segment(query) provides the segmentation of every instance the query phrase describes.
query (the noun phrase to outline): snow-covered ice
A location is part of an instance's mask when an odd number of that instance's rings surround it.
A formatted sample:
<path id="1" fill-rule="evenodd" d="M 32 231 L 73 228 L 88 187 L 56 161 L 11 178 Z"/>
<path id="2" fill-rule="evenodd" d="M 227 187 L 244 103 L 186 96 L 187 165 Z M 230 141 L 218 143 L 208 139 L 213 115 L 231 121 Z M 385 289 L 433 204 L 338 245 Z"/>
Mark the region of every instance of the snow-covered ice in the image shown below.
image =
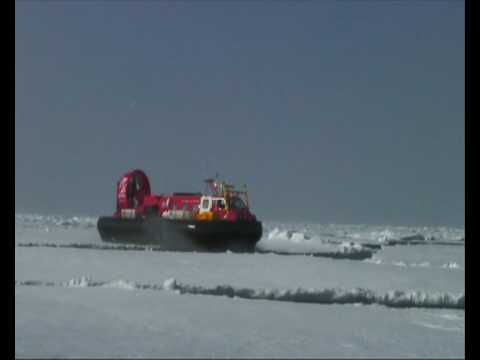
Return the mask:
<path id="1" fill-rule="evenodd" d="M 264 222 L 264 235 L 253 254 L 167 252 L 146 246 L 108 244 L 101 242 L 95 227 L 96 217 L 74 217 L 15 214 L 15 345 L 16 357 L 275 357 L 291 358 L 320 357 L 464 357 L 465 291 L 464 229 L 321 224 Z"/>

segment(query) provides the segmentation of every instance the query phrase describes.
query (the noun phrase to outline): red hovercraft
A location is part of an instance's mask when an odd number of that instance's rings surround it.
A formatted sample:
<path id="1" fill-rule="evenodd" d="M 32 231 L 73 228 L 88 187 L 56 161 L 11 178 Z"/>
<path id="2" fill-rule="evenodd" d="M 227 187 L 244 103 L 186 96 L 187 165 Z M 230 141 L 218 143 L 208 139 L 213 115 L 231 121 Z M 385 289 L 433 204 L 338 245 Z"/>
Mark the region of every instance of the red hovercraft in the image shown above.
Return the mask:
<path id="1" fill-rule="evenodd" d="M 157 245 L 166 250 L 185 251 L 219 251 L 252 252 L 262 235 L 262 224 L 250 211 L 246 187 L 243 191 L 233 189 L 234 187 L 216 179 L 207 179 L 205 193 L 174 193 L 170 195 L 152 195 L 148 178 L 143 171 L 137 169 L 124 174 L 117 184 L 117 209 L 113 216 L 103 216 L 98 219 L 97 226 L 102 241 L 142 244 L 152 244 Z"/>

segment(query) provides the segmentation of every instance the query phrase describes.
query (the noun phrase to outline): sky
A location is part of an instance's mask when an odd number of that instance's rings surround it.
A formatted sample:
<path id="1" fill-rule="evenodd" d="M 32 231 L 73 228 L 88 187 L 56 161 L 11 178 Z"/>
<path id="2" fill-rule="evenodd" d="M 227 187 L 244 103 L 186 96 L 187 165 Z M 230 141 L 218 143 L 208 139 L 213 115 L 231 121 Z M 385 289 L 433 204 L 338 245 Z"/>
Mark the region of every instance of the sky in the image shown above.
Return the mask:
<path id="1" fill-rule="evenodd" d="M 15 1 L 15 212 L 98 216 L 112 214 L 115 208 L 115 184 L 123 173 L 136 168 L 145 170 L 155 194 L 204 190 L 204 179 L 218 174 L 230 184 L 248 184 L 252 211 L 262 220 L 305 221 L 317 223 L 465 227 L 465 26 L 463 1 L 78 1 Z"/>

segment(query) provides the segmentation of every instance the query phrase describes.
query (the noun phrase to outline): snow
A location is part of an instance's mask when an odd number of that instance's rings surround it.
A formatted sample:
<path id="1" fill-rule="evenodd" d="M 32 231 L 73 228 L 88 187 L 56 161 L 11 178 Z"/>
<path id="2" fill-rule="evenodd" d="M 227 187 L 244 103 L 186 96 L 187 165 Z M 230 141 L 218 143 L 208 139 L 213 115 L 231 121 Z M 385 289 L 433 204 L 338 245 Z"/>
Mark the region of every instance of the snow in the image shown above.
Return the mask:
<path id="1" fill-rule="evenodd" d="M 449 263 L 443 265 L 442 268 L 454 269 L 458 269 L 460 267 L 457 263 L 453 262 L 449 262 Z"/>
<path id="2" fill-rule="evenodd" d="M 274 227 L 262 241 L 257 244 L 257 249 L 262 252 L 270 252 L 284 255 L 291 254 L 305 254 L 315 256 L 338 258 L 362 259 L 371 257 L 374 251 L 357 242 L 347 241 L 338 241 L 326 240 L 316 236 L 312 236 L 300 231 L 284 230 Z"/>
<path id="3" fill-rule="evenodd" d="M 175 290 L 179 287 L 178 286 L 175 279 L 171 278 L 170 278 L 166 280 L 165 281 L 163 284 L 163 289 L 168 290 L 174 291 Z"/>
<path id="4" fill-rule="evenodd" d="M 95 227 L 96 218 L 15 214 L 15 357 L 170 357 L 267 357 L 271 358 L 342 357 L 465 357 L 465 312 L 464 233 L 463 229 L 320 224 L 271 222 L 264 224 L 264 235 L 258 245 L 258 252 L 252 254 L 167 252 L 153 247 L 101 243 Z M 390 240 L 402 240 L 393 247 Z"/>

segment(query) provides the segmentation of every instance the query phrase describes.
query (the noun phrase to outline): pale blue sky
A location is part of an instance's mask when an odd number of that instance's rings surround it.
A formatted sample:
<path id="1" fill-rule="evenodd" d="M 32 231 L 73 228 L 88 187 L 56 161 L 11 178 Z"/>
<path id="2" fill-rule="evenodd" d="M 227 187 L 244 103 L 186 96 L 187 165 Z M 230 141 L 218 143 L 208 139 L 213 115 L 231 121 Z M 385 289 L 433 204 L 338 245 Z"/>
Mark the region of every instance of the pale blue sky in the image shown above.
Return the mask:
<path id="1" fill-rule="evenodd" d="M 229 182 L 249 185 L 253 210 L 263 219 L 315 221 L 321 223 L 464 226 L 465 185 L 464 124 L 464 1 L 69 1 L 16 1 L 15 172 L 16 211 L 96 215 L 113 213 L 115 202 L 115 184 L 121 174 L 133 168 L 143 168 L 150 178 L 154 193 L 203 189 L 202 179 L 218 172 Z"/>

